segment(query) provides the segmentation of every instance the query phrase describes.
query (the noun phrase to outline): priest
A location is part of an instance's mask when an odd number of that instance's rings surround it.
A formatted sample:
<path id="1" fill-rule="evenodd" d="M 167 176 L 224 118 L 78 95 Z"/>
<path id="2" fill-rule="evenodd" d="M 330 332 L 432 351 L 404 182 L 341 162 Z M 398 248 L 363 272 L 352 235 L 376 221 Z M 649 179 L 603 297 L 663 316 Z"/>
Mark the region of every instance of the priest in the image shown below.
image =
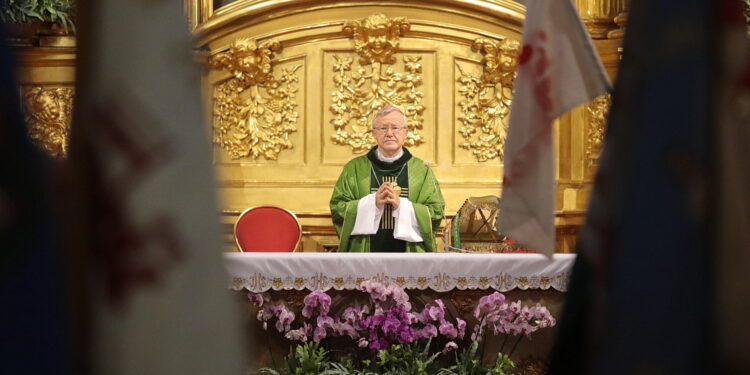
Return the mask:
<path id="1" fill-rule="evenodd" d="M 355 158 L 346 164 L 334 188 L 330 203 L 333 223 L 340 240 L 339 252 L 433 252 L 437 250 L 435 236 L 444 214 L 444 200 L 436 178 L 425 162 L 415 157 L 403 146 L 408 134 L 407 119 L 403 112 L 395 106 L 385 106 L 376 113 L 372 121 L 372 131 L 377 144 L 367 154 Z"/>

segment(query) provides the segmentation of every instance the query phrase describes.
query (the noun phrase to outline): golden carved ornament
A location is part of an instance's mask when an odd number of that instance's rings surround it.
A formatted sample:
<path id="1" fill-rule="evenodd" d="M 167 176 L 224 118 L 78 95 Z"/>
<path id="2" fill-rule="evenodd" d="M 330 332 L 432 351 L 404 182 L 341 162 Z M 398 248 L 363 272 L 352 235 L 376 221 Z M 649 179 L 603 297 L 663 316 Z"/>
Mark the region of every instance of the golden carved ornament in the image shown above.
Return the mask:
<path id="1" fill-rule="evenodd" d="M 618 28 L 609 32 L 606 36 L 610 39 L 619 39 L 624 38 L 625 28 L 627 21 L 629 10 L 629 0 L 621 0 L 621 4 L 620 11 L 617 16 L 615 16 L 613 20 Z"/>
<path id="2" fill-rule="evenodd" d="M 360 64 L 365 65 L 377 62 L 379 63 L 392 64 L 397 61 L 393 55 L 398 49 L 399 37 L 402 33 L 409 31 L 410 25 L 405 17 L 398 17 L 390 19 L 381 13 L 376 13 L 362 20 L 349 20 L 344 23 L 343 31 L 346 35 L 353 36 L 355 44 L 355 48 L 360 57 Z"/>
<path id="3" fill-rule="evenodd" d="M 599 157 L 604 140 L 604 136 L 605 132 L 607 115 L 611 104 L 611 94 L 606 94 L 598 97 L 586 106 L 586 116 L 587 130 L 585 151 L 586 159 L 588 165 L 596 165 Z"/>
<path id="4" fill-rule="evenodd" d="M 288 68 L 282 68 L 278 76 L 274 75 L 273 66 L 274 52 L 281 50 L 281 45 L 276 41 L 266 41 L 259 43 L 255 39 L 242 38 L 232 43 L 228 51 L 218 54 L 210 59 L 210 66 L 215 69 L 223 69 L 230 72 L 232 77 L 217 86 L 214 91 L 214 133 L 213 142 L 228 153 L 232 159 L 250 158 L 257 159 L 261 156 L 268 160 L 277 160 L 280 151 L 294 147 L 289 138 L 291 133 L 297 131 L 296 124 L 299 115 L 296 110 L 297 104 L 295 100 L 299 78 L 296 73 L 301 65 Z"/>
<path id="5" fill-rule="evenodd" d="M 625 0 L 575 0 L 574 2 L 583 22 L 591 35 L 592 39 L 607 39 L 607 33 L 616 28 L 615 24 L 613 20 L 624 7 Z"/>
<path id="6" fill-rule="evenodd" d="M 345 22 L 343 32 L 354 37 L 356 50 L 360 58 L 359 65 L 354 65 L 353 58 L 334 56 L 333 77 L 335 90 L 331 93 L 332 99 L 330 110 L 334 116 L 330 122 L 336 131 L 331 137 L 334 144 L 350 146 L 355 154 L 367 150 L 375 144 L 369 120 L 373 114 L 386 105 L 394 105 L 400 108 L 407 117 L 407 125 L 409 129 L 405 145 L 416 146 L 425 142 L 419 132 L 423 127 L 423 93 L 417 89 L 423 83 L 421 57 L 417 56 L 403 56 L 404 72 L 399 72 L 395 66 L 396 58 L 392 55 L 398 51 L 398 38 L 401 33 L 408 31 L 410 26 L 404 17 L 389 19 L 382 14 L 374 14 L 363 20 Z"/>
<path id="7" fill-rule="evenodd" d="M 53 156 L 58 157 L 63 157 L 67 155 L 73 98 L 73 88 L 36 86 L 23 89 L 23 100 L 25 111 L 24 119 L 29 129 L 29 136 L 38 146 Z"/>
<path id="8" fill-rule="evenodd" d="M 514 83 L 516 75 L 515 69 L 518 61 L 520 43 L 516 40 L 504 39 L 499 41 L 481 38 L 473 42 L 472 49 L 481 52 L 483 56 L 483 73 L 478 77 L 467 73 L 457 64 L 460 74 L 458 81 L 460 85 L 459 92 L 461 98 L 458 104 L 461 112 L 459 118 L 461 125 L 459 131 L 465 141 L 460 143 L 459 147 L 469 150 L 480 163 L 497 158 L 501 160 L 506 137 Z"/>

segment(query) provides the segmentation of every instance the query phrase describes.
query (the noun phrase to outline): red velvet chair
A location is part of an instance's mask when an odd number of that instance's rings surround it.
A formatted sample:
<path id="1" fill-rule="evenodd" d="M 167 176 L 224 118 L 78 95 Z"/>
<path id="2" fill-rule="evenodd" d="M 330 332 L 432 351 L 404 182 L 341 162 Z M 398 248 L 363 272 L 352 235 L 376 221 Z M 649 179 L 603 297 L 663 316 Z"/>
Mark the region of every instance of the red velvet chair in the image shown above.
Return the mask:
<path id="1" fill-rule="evenodd" d="M 278 207 L 262 206 L 248 209 L 241 213 L 234 226 L 235 239 L 241 252 L 294 252 L 301 238 L 302 231 L 296 216 L 292 212 Z"/>

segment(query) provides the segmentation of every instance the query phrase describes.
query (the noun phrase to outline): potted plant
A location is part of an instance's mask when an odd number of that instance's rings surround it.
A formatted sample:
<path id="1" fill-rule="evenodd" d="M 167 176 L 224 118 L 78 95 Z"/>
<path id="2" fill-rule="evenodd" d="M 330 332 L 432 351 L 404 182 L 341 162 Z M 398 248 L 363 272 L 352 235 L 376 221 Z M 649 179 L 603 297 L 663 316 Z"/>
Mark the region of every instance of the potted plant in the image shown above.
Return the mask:
<path id="1" fill-rule="evenodd" d="M 340 307 L 344 312 L 331 311 L 332 297 L 320 290 L 313 291 L 304 298 L 304 307 L 296 314 L 284 303 L 271 303 L 270 296 L 264 293 L 251 293 L 247 296 L 258 309 L 257 317 L 266 333 L 273 327 L 290 343 L 290 351 L 282 363 L 276 363 L 269 344 L 269 354 L 275 367 L 259 369 L 259 374 L 284 375 L 309 374 L 344 375 L 507 375 L 515 366 L 510 357 L 522 340 L 538 330 L 554 326 L 556 322 L 545 306 L 522 306 L 521 301 L 507 303 L 503 294 L 495 292 L 481 298 L 472 314 L 476 323 L 450 317 L 442 300 L 438 299 L 424 305 L 421 310 L 414 309 L 406 292 L 396 284 L 384 284 L 375 280 L 365 280 L 360 285 L 360 290 L 369 294 L 369 301 Z M 488 335 L 504 335 L 499 352 L 491 354 L 491 363 L 485 363 L 485 343 Z"/>
<path id="2" fill-rule="evenodd" d="M 0 0 L 0 20 L 6 24 L 12 37 L 19 39 L 31 39 L 38 35 L 63 35 L 75 33 L 75 0 Z"/>

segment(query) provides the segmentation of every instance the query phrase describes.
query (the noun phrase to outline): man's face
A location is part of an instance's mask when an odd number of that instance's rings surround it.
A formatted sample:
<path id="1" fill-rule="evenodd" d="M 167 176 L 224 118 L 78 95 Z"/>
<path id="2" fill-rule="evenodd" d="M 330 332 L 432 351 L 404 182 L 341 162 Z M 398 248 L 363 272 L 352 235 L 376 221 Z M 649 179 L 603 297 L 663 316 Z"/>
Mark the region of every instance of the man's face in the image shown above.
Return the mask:
<path id="1" fill-rule="evenodd" d="M 373 134 L 382 152 L 393 157 L 402 147 L 407 137 L 407 132 L 401 113 L 395 111 L 387 114 L 376 119 Z M 385 128 L 385 132 L 381 130 Z"/>

